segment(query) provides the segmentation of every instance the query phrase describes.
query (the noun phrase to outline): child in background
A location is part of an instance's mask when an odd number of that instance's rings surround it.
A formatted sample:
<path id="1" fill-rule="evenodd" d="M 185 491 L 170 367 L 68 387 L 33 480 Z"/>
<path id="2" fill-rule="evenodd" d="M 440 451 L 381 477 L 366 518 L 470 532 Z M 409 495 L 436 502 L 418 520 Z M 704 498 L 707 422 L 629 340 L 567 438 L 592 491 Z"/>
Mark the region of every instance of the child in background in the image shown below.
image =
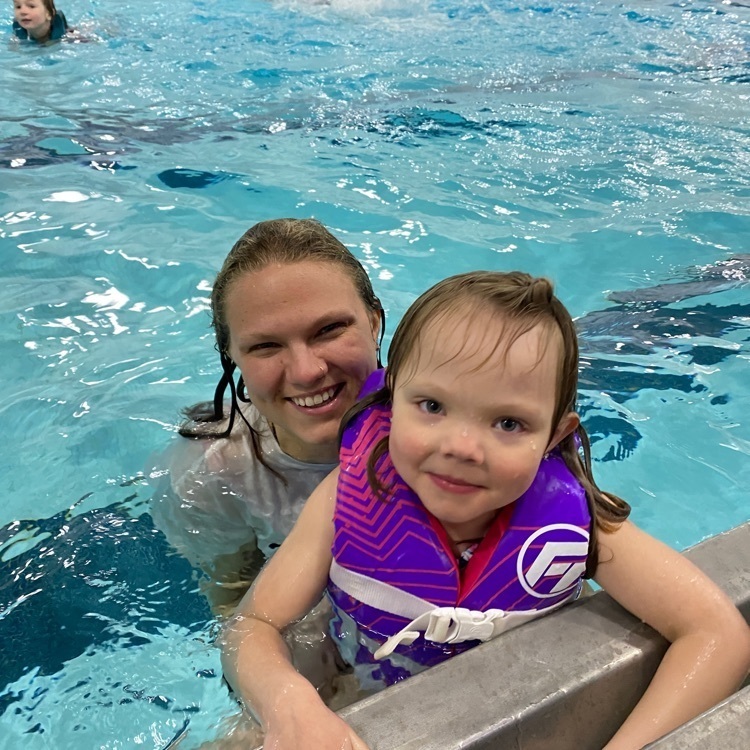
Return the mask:
<path id="1" fill-rule="evenodd" d="M 322 702 L 315 690 L 292 668 L 280 631 L 307 612 L 327 589 L 342 642 L 355 644 L 343 654 L 368 679 L 392 682 L 559 606 L 577 595 L 583 577 L 592 577 L 625 608 L 660 632 L 671 644 L 651 684 L 605 750 L 639 749 L 735 691 L 750 668 L 750 630 L 729 599 L 686 559 L 628 522 L 629 505 L 614 495 L 600 491 L 592 477 L 587 437 L 575 411 L 579 350 L 574 323 L 547 280 L 520 273 L 476 272 L 446 279 L 421 296 L 405 315 L 392 340 L 384 386 L 367 395 L 344 421 L 340 464 L 313 493 L 291 534 L 265 568 L 224 633 L 223 660 L 226 678 L 262 721 L 266 734 L 265 748 L 366 749 L 366 744 Z"/>
<path id="2" fill-rule="evenodd" d="M 13 30 L 16 37 L 20 39 L 27 39 L 40 44 L 61 39 L 69 30 L 65 15 L 61 12 L 56 10 L 54 0 L 14 0 L 14 15 Z"/>

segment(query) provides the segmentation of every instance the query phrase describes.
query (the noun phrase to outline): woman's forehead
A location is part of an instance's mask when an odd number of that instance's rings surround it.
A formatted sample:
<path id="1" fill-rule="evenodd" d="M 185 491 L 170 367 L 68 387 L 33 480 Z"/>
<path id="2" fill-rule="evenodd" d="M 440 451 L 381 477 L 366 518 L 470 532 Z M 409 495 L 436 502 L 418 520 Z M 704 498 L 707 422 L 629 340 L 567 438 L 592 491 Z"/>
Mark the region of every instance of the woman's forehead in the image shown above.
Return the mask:
<path id="1" fill-rule="evenodd" d="M 238 276 L 226 291 L 225 311 L 230 328 L 240 324 L 247 328 L 268 330 L 287 321 L 303 320 L 314 326 L 322 317 L 344 314 L 358 315 L 364 311 L 364 305 L 354 285 L 346 272 L 335 264 L 315 261 L 303 261 L 298 263 L 269 264 L 260 269 L 249 271 Z"/>
<path id="2" fill-rule="evenodd" d="M 275 278 L 282 280 L 308 276 L 333 276 L 337 277 L 337 283 L 355 288 L 354 282 L 348 270 L 342 264 L 330 259 L 307 258 L 298 260 L 270 260 L 256 268 L 249 269 L 239 274 L 238 278 L 254 277 Z"/>

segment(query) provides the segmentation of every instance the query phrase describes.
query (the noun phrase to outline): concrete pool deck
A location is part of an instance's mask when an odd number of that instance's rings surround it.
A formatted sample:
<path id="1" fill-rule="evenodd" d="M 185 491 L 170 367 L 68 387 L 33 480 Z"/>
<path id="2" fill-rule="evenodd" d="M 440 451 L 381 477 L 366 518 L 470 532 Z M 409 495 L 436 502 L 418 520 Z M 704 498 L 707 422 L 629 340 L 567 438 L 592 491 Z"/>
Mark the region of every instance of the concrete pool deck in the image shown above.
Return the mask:
<path id="1" fill-rule="evenodd" d="M 542 619 L 534 621 L 339 712 L 369 744 L 372 750 L 513 750 L 600 750 L 640 697 L 666 650 L 666 642 L 655 632 L 622 609 L 605 592 L 598 592 Z M 688 724 L 649 746 L 655 750 L 682 750 L 689 747 L 710 750 L 749 750 L 750 742 L 750 686 Z M 744 616 L 750 622 L 750 522 L 691 547 L 685 554 L 729 594 Z"/>

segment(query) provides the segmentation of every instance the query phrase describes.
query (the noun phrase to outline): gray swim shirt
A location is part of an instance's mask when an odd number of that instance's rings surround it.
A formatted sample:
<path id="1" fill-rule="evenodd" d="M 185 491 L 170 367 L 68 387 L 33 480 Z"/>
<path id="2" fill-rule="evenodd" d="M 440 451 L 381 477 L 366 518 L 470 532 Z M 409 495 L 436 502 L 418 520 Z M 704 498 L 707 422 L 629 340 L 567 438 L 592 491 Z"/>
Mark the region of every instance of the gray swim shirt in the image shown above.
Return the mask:
<path id="1" fill-rule="evenodd" d="M 158 483 L 152 501 L 152 516 L 156 527 L 163 531 L 171 544 L 194 565 L 203 566 L 223 554 L 232 554 L 244 545 L 254 541 L 267 558 L 290 532 L 306 500 L 318 484 L 337 464 L 309 464 L 290 457 L 281 450 L 267 423 L 251 404 L 242 404 L 243 413 L 260 434 L 262 450 L 267 462 L 286 479 L 286 484 L 255 459 L 247 427 L 238 419 L 230 438 L 196 440 L 179 437 L 157 461 L 150 475 Z"/>

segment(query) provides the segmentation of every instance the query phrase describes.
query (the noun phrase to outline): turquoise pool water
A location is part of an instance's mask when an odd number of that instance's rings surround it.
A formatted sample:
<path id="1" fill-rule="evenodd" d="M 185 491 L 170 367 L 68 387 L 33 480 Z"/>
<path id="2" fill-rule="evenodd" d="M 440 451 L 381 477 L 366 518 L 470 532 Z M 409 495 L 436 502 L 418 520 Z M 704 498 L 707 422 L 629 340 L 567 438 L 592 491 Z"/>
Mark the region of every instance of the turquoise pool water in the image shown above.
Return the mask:
<path id="1" fill-rule="evenodd" d="M 330 6 L 299 2 L 257 2 L 69 0 L 59 5 L 88 41 L 45 48 L 1 44 L 0 239 L 5 281 L 0 296 L 4 500 L 0 508 L 0 748 L 165 748 L 180 735 L 183 747 L 198 747 L 235 708 L 222 686 L 210 619 L 191 569 L 170 552 L 146 514 L 150 488 L 143 474 L 149 455 L 173 441 L 180 408 L 212 395 L 217 373 L 206 309 L 210 282 L 231 244 L 253 222 L 275 216 L 314 216 L 329 226 L 367 264 L 392 326 L 417 293 L 446 275 L 475 268 L 520 269 L 550 276 L 580 323 L 583 349 L 581 409 L 593 438 L 598 481 L 633 502 L 635 521 L 679 549 L 747 520 L 750 477 L 750 292 L 750 8 L 723 2 L 417 2 L 334 0 Z M 10 39 L 10 9 L 1 32 Z"/>

